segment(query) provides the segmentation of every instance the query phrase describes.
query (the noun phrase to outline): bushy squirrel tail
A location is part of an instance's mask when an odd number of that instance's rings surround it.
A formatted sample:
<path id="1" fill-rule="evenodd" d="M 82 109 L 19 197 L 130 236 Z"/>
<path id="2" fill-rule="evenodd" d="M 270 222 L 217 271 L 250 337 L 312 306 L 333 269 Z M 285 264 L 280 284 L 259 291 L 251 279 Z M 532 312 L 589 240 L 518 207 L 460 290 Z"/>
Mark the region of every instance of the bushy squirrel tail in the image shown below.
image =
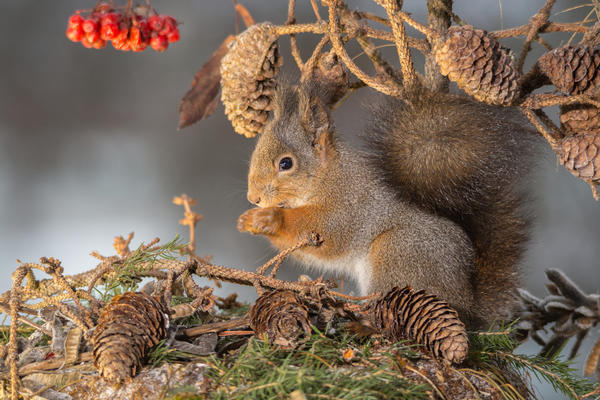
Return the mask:
<path id="1" fill-rule="evenodd" d="M 372 111 L 373 119 L 365 136 L 372 161 L 380 171 L 384 171 L 384 179 L 397 190 L 400 197 L 434 213 L 445 216 L 463 227 L 473 242 L 476 253 L 476 264 L 473 283 L 477 309 L 473 311 L 476 326 L 478 321 L 501 320 L 510 317 L 515 305 L 516 288 L 519 283 L 519 265 L 527 242 L 529 221 L 523 209 L 525 198 L 519 185 L 535 159 L 535 140 L 528 123 L 518 110 L 485 105 L 461 96 L 421 91 L 406 99 L 387 98 Z"/>

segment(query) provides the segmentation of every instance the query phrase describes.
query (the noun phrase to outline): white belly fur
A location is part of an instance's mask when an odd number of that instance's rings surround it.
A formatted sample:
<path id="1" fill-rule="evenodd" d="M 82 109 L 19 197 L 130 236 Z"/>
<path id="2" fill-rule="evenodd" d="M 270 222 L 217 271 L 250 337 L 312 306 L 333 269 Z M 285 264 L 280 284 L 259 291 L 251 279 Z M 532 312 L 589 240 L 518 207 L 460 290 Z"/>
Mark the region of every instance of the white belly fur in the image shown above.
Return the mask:
<path id="1" fill-rule="evenodd" d="M 319 273 L 332 273 L 336 275 L 341 275 L 354 280 L 361 295 L 365 295 L 369 294 L 369 290 L 371 278 L 371 267 L 367 254 L 354 254 L 342 257 L 332 260 L 324 260 L 316 258 L 308 254 L 298 254 L 296 257 L 304 266 Z"/>

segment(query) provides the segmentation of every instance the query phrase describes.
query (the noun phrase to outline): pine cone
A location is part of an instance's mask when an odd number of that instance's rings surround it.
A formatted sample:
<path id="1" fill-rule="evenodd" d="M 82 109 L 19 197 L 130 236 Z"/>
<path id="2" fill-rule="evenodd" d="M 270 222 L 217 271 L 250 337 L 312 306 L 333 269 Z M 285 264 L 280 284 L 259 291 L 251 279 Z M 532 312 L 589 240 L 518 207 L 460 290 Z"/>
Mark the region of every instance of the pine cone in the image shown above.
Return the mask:
<path id="1" fill-rule="evenodd" d="M 567 137 L 562 140 L 558 153 L 560 163 L 575 176 L 591 181 L 600 181 L 600 133 L 585 132 L 572 136 Z"/>
<path id="2" fill-rule="evenodd" d="M 267 336 L 270 343 L 274 343 L 287 347 L 293 347 L 301 337 L 310 335 L 311 331 L 308 309 L 302 302 L 298 295 L 292 291 L 282 290 L 266 292 L 259 297 L 250 311 L 250 327 L 254 330 L 258 337 L 262 337 Z"/>
<path id="3" fill-rule="evenodd" d="M 569 134 L 573 134 L 585 132 L 596 132 L 600 131 L 600 110 L 592 105 L 576 104 L 560 107 L 560 118 L 561 124 L 565 132 Z"/>
<path id="4" fill-rule="evenodd" d="M 235 131 L 248 137 L 253 137 L 262 132 L 268 117 L 268 111 L 272 110 L 272 100 L 276 85 L 275 78 L 282 63 L 276 40 L 277 35 L 272 24 L 267 22 L 250 26 L 247 30 L 238 35 L 221 62 L 221 80 L 222 92 L 221 99 L 224 105 L 227 117 L 231 121 Z"/>
<path id="5" fill-rule="evenodd" d="M 479 101 L 496 105 L 509 105 L 518 97 L 519 91 L 518 82 L 519 74 L 513 65 L 512 60 L 507 50 L 501 47 L 498 41 L 488 35 L 486 31 L 472 28 L 469 24 L 461 27 L 456 26 L 449 28 L 446 38 L 435 43 L 434 50 L 436 60 L 440 68 L 440 72 L 451 80 L 457 83 L 459 87 Z"/>
<path id="6" fill-rule="evenodd" d="M 166 337 L 166 330 L 169 322 L 166 308 L 155 298 L 139 292 L 128 292 L 112 299 L 110 303 L 102 310 L 91 340 L 93 348 L 94 364 L 104 379 L 109 382 L 118 383 L 128 380 L 135 375 L 149 349 Z"/>
<path id="7" fill-rule="evenodd" d="M 468 340 L 465 326 L 458 317 L 458 313 L 450 307 L 448 303 L 439 299 L 433 295 L 428 295 L 422 290 L 417 291 L 408 286 L 403 288 L 395 287 L 387 293 L 372 303 L 370 315 L 371 324 L 390 340 L 399 340 L 405 338 L 410 338 L 423 345 L 435 355 L 454 363 L 460 363 L 465 359 L 468 353 Z"/>
<path id="8" fill-rule="evenodd" d="M 560 91 L 566 94 L 584 94 L 593 95 L 598 92 L 598 86 L 600 86 L 600 73 L 597 71 L 600 66 L 600 51 L 586 46 L 573 46 L 567 45 L 548 52 L 541 57 L 537 63 L 539 68 L 551 81 Z"/>

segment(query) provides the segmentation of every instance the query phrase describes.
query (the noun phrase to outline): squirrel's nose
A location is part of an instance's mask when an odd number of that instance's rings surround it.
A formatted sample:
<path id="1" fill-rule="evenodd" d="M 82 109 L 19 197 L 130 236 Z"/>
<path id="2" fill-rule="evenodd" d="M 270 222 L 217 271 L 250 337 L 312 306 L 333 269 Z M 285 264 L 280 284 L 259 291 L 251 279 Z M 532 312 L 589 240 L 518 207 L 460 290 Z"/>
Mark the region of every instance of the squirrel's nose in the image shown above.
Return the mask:
<path id="1" fill-rule="evenodd" d="M 249 202 L 254 204 L 257 205 L 260 203 L 261 199 L 259 195 L 255 194 L 249 192 L 247 195 L 247 198 Z"/>

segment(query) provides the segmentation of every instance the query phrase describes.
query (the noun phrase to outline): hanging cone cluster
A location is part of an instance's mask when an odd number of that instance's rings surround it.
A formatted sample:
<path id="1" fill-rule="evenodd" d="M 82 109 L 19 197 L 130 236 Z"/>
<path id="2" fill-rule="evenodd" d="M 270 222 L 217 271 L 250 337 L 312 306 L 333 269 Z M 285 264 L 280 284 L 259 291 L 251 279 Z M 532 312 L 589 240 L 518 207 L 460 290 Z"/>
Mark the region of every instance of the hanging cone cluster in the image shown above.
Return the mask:
<path id="1" fill-rule="evenodd" d="M 560 91 L 566 94 L 587 94 L 591 96 L 597 93 L 600 85 L 600 50 L 595 49 L 585 46 L 573 46 L 567 45 L 548 52 L 541 57 L 537 63 L 539 68 L 551 81 Z"/>
<path id="2" fill-rule="evenodd" d="M 591 181 L 600 181 L 600 133 L 587 132 L 564 138 L 561 143 L 558 153 L 560 163 L 574 175 L 580 178 Z"/>
<path id="3" fill-rule="evenodd" d="M 561 125 L 564 131 L 569 134 L 573 134 L 585 132 L 600 132 L 600 110 L 592 105 L 576 104 L 570 105 L 562 106 L 560 110 L 560 117 Z"/>
<path id="4" fill-rule="evenodd" d="M 467 357 L 469 345 L 465 325 L 460 320 L 456 311 L 451 308 L 447 302 L 443 301 L 432 295 L 428 295 L 422 290 L 417 291 L 408 286 L 403 288 L 395 287 L 374 302 L 371 307 L 370 318 L 374 327 L 390 340 L 398 340 L 408 338 L 422 344 L 437 357 L 445 359 L 453 363 L 460 363 Z"/>
<path id="5" fill-rule="evenodd" d="M 272 110 L 272 100 L 276 85 L 275 78 L 282 63 L 276 40 L 278 36 L 274 26 L 268 22 L 252 25 L 245 31 L 238 35 L 231 45 L 227 54 L 223 57 L 220 68 L 222 93 L 221 98 L 225 108 L 225 112 L 236 132 L 247 137 L 253 137 L 262 132 L 268 117 L 268 111 Z"/>
<path id="6" fill-rule="evenodd" d="M 519 91 L 518 81 L 519 75 L 507 50 L 501 47 L 498 41 L 489 35 L 484 30 L 474 29 L 471 25 L 449 27 L 446 38 L 434 44 L 434 54 L 441 73 L 457 83 L 459 87 L 479 101 L 496 105 L 510 105 L 518 97 Z"/>
<path id="7" fill-rule="evenodd" d="M 250 311 L 250 326 L 255 332 L 258 337 L 268 337 L 269 342 L 287 347 L 291 347 L 295 346 L 300 338 L 310 335 L 311 331 L 308 309 L 302 302 L 298 295 L 292 291 L 282 290 L 264 292 L 258 299 Z"/>
<path id="8" fill-rule="evenodd" d="M 166 331 L 168 324 L 167 309 L 155 298 L 139 292 L 129 292 L 113 298 L 109 304 L 102 310 L 91 341 L 93 347 L 94 363 L 100 374 L 107 382 L 118 383 L 130 380 L 139 368 L 148 350 L 166 337 Z"/>

